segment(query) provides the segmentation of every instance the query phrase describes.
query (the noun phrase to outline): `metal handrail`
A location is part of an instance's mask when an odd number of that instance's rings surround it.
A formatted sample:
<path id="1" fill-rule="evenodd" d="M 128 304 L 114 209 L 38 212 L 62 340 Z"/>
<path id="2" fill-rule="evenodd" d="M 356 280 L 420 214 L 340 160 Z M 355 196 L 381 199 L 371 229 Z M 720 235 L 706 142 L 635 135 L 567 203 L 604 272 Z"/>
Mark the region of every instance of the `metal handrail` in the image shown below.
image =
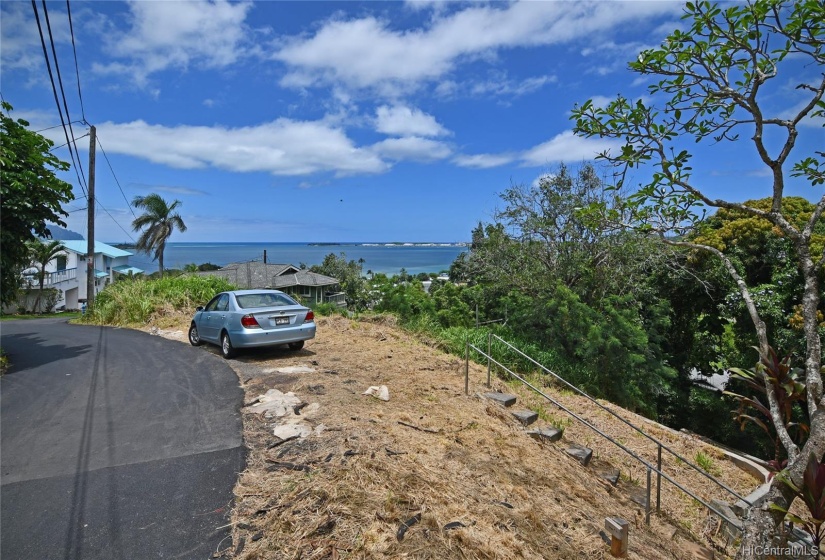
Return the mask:
<path id="1" fill-rule="evenodd" d="M 600 403 L 595 399 L 574 385 L 570 383 L 500 337 L 491 333 L 490 336 L 497 339 L 511 349 L 534 364 L 578 394 L 584 397 L 608 413 L 661 447 L 705 477 L 735 497 L 748 503 L 746 499 L 735 491 L 683 457 L 675 451 L 659 440 Z"/>
<path id="2" fill-rule="evenodd" d="M 618 447 L 644 465 L 647 469 L 647 481 L 646 524 L 650 523 L 651 503 L 651 472 L 657 472 L 657 512 L 660 512 L 660 500 L 661 478 L 664 478 L 686 494 L 696 500 L 721 518 L 733 524 L 737 524 L 739 520 L 733 520 L 680 484 L 661 470 L 661 449 L 663 445 L 659 443 L 659 462 L 658 467 L 653 465 L 643 458 L 568 408 L 539 389 L 488 354 L 468 341 L 465 357 L 465 394 L 469 389 L 469 352 L 470 348 L 488 359 L 488 375 L 490 363 L 494 363 L 523 384 L 592 430 Z M 528 356 L 524 356 L 531 360 Z"/>

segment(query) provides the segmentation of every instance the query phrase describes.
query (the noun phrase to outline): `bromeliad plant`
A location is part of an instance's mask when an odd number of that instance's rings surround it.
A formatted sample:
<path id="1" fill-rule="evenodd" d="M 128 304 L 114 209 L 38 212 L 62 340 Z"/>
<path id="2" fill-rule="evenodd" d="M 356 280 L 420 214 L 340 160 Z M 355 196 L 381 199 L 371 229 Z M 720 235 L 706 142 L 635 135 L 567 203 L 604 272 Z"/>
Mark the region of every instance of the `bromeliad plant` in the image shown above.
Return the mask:
<path id="1" fill-rule="evenodd" d="M 797 403 L 804 403 L 806 399 L 806 388 L 803 382 L 804 372 L 799 368 L 791 368 L 790 355 L 780 359 L 774 349 L 770 347 L 767 355 L 760 355 L 760 360 L 754 369 L 730 368 L 731 378 L 745 383 L 754 393 L 753 397 L 727 391 L 724 393 L 735 398 L 739 404 L 732 417 L 740 424 L 740 429 L 744 430 L 746 424 L 750 422 L 760 427 L 768 436 L 774 444 L 774 464 L 780 465 L 782 461 L 782 445 L 776 433 L 768 404 L 763 404 L 758 395 L 767 397 L 766 382 L 773 386 L 782 422 L 788 431 L 794 430 L 798 444 L 803 444 L 810 429 L 807 423 L 793 421 L 794 410 Z M 764 418 L 757 417 L 752 411 L 760 413 Z"/>
<path id="2" fill-rule="evenodd" d="M 806 506 L 810 515 L 810 519 L 803 519 L 772 503 L 770 508 L 784 513 L 788 520 L 803 527 L 811 535 L 815 547 L 819 550 L 823 535 L 823 524 L 825 524 L 825 464 L 817 460 L 815 456 L 810 454 L 801 487 L 796 486 L 782 473 L 776 475 L 776 479 L 782 481 L 794 491 L 797 497 L 802 499 Z"/>

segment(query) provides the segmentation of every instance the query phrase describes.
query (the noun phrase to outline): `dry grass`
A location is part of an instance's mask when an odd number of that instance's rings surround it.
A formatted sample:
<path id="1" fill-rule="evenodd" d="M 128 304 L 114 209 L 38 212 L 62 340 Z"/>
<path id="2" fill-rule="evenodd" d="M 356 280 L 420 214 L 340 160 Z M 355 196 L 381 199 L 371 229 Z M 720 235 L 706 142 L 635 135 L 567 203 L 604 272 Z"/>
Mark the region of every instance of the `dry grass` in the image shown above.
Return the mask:
<path id="1" fill-rule="evenodd" d="M 685 543 L 690 540 L 717 547 L 717 558 L 726 556 L 719 542 L 710 542 L 706 510 L 666 482 L 662 489 L 662 514 L 653 514 L 649 527 L 644 522 L 644 510 L 630 497 L 644 492 L 646 469 L 612 444 L 575 422 L 566 427 L 562 441 L 545 446 L 529 438 L 508 411 L 479 396 L 486 391 L 486 366 L 470 364 L 470 396 L 464 394 L 464 361 L 425 345 L 386 320 L 365 323 L 336 317 L 318 319 L 318 336 L 300 352 L 270 351 L 244 354 L 232 363 L 250 400 L 273 388 L 293 392 L 306 403 L 318 403 L 301 410 L 301 419 L 315 429 L 313 435 L 279 444 L 271 429 L 279 422 L 256 414 L 244 413 L 245 439 L 250 450 L 247 467 L 236 486 L 233 545 L 224 555 L 242 559 L 401 558 L 429 559 L 610 558 L 609 548 L 599 536 L 607 516 L 623 517 L 631 522 L 629 558 L 693 558 Z M 586 400 L 548 387 L 545 391 L 654 464 L 657 447 Z M 690 461 L 699 450 L 712 458 L 724 482 L 741 493 L 749 493 L 757 484 L 705 443 L 654 425 L 648 430 Z M 704 498 L 732 499 L 678 460 L 665 460 L 666 472 Z M 520 395 L 514 409 L 542 410 L 543 424 L 566 415 L 534 395 L 494 379 L 494 388 Z M 593 448 L 594 460 L 586 470 L 562 451 L 572 442 Z M 360 394 L 372 385 L 388 385 L 391 400 L 385 402 Z M 596 471 L 614 468 L 621 471 L 621 480 L 615 488 L 601 478 Z M 298 365 L 311 366 L 315 373 L 279 373 L 276 369 Z M 186 331 L 186 323 L 172 325 L 166 317 L 161 334 Z M 416 521 L 399 540 L 399 528 L 411 519 Z M 445 530 L 445 526 L 456 521 L 462 525 Z M 634 415 L 621 411 L 632 422 Z"/>

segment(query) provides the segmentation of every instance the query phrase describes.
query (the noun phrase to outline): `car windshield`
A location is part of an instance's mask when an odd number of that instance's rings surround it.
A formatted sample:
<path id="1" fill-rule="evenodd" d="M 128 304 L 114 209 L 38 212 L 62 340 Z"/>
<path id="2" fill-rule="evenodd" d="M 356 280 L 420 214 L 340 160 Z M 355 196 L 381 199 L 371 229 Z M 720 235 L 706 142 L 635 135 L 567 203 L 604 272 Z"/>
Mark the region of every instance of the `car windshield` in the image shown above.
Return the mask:
<path id="1" fill-rule="evenodd" d="M 296 305 L 296 302 L 284 294 L 270 293 L 255 293 L 251 294 L 236 295 L 236 299 L 237 303 L 240 308 L 258 308 Z"/>

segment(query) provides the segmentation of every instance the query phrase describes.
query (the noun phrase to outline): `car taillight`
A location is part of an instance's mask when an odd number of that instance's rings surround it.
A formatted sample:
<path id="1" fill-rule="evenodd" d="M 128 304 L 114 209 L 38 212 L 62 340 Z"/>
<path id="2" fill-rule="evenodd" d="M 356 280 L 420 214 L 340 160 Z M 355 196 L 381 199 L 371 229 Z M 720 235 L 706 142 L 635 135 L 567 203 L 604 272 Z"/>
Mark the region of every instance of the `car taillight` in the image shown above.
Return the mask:
<path id="1" fill-rule="evenodd" d="M 261 328 L 259 324 L 253 315 L 248 314 L 241 317 L 241 325 L 246 328 Z"/>
<path id="2" fill-rule="evenodd" d="M 313 322 L 314 320 L 314 312 L 312 311 L 308 311 L 305 318 L 304 322 Z"/>

